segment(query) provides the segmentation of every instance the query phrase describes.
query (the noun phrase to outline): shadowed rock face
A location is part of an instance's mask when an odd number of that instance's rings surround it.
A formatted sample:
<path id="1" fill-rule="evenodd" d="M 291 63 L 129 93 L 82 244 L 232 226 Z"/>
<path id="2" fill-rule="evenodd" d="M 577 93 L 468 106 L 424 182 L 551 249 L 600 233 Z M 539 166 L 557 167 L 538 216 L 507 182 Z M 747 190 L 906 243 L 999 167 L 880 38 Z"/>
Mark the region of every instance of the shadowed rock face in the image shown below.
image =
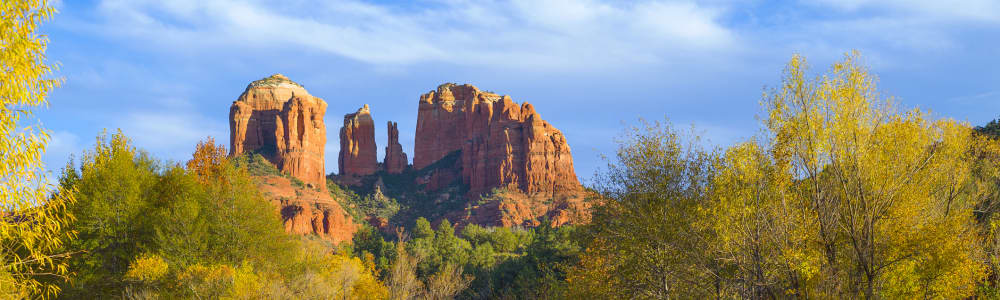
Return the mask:
<path id="1" fill-rule="evenodd" d="M 388 144 L 385 149 L 385 156 L 383 164 L 386 172 L 392 174 L 398 174 L 403 172 L 406 168 L 408 164 L 407 156 L 403 151 L 402 146 L 398 140 L 399 134 L 397 126 L 397 123 L 389 121 L 387 124 L 388 140 Z"/>
<path id="2" fill-rule="evenodd" d="M 462 182 L 469 186 L 469 196 L 477 196 L 494 188 L 513 188 L 527 194 L 540 194 L 556 195 L 581 193 L 581 187 L 575 173 L 569 146 L 561 132 L 542 119 L 530 103 L 519 105 L 509 97 L 481 91 L 472 85 L 444 84 L 420 97 L 417 128 L 415 136 L 414 169 L 422 169 L 455 151 L 461 151 Z"/>
<path id="3" fill-rule="evenodd" d="M 252 82 L 232 105 L 230 111 L 230 155 L 238 155 L 251 152 L 260 153 L 283 172 L 291 175 L 317 188 L 325 189 L 325 181 L 324 150 L 326 142 L 326 131 L 323 119 L 327 106 L 326 102 L 319 98 L 311 96 L 304 88 L 281 74 L 276 74 L 269 77 Z"/>
<path id="4" fill-rule="evenodd" d="M 377 149 L 374 137 L 374 123 L 370 113 L 369 106 L 366 104 L 356 112 L 344 116 L 344 124 L 340 131 L 340 141 L 339 166 L 340 170 L 339 175 L 347 177 L 359 177 L 373 174 L 378 170 L 377 157 Z"/>

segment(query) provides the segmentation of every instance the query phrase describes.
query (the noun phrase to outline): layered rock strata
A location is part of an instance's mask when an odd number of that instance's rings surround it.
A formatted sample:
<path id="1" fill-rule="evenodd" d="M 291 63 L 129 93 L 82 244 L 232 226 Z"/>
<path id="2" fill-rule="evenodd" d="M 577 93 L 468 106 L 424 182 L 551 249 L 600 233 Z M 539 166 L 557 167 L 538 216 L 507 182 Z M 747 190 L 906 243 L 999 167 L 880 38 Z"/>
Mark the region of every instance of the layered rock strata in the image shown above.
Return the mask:
<path id="1" fill-rule="evenodd" d="M 338 160 L 340 170 L 339 175 L 346 177 L 359 177 L 374 174 L 378 168 L 377 157 L 377 149 L 374 136 L 374 123 L 370 113 L 369 106 L 366 104 L 356 112 L 344 115 L 344 124 L 340 131 L 340 151 Z"/>
<path id="2" fill-rule="evenodd" d="M 525 103 L 518 105 L 510 97 L 482 91 L 471 85 L 444 84 L 420 97 L 413 164 L 415 169 L 422 169 L 456 151 L 461 151 L 462 182 L 469 186 L 469 195 L 480 195 L 494 188 L 513 188 L 530 195 L 541 193 L 551 195 L 576 194 L 582 191 L 574 170 L 570 149 L 563 134 L 540 117 L 531 104 Z"/>
<path id="3" fill-rule="evenodd" d="M 269 77 L 252 82 L 230 107 L 230 155 L 239 155 L 245 153 L 260 153 L 283 172 L 291 175 L 314 187 L 325 189 L 325 177 L 324 150 L 326 142 L 326 129 L 323 119 L 327 106 L 326 102 L 319 98 L 312 96 L 300 85 L 279 74 L 275 74 Z"/>
<path id="4" fill-rule="evenodd" d="M 392 174 L 398 174 L 403 172 L 406 168 L 408 164 L 407 154 L 403 151 L 402 146 L 399 142 L 399 133 L 397 123 L 389 121 L 387 124 L 388 140 L 388 144 L 385 149 L 385 155 L 383 165 L 387 173 Z"/>

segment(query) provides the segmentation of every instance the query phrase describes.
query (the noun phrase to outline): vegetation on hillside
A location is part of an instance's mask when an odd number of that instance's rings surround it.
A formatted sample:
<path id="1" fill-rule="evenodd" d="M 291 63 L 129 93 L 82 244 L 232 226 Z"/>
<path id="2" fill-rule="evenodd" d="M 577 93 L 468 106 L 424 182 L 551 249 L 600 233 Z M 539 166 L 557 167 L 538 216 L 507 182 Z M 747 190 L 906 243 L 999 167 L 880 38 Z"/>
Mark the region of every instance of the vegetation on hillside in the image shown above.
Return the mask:
<path id="1" fill-rule="evenodd" d="M 374 274 L 374 266 L 350 255 L 341 254 L 318 241 L 286 234 L 276 211 L 257 189 L 246 165 L 225 157 L 226 150 L 210 139 L 199 144 L 191 160 L 185 165 L 161 162 L 137 150 L 120 131 L 109 138 L 103 135 L 98 138 L 94 149 L 83 154 L 79 167 L 68 165 L 60 178 L 60 192 L 71 193 L 79 200 L 68 207 L 77 218 L 66 230 L 78 232 L 78 237 L 64 247 L 66 252 L 81 253 L 70 258 L 69 269 L 75 275 L 62 284 L 64 298 L 203 298 L 276 299 L 337 298 L 355 295 L 367 295 L 375 299 L 385 298 L 387 291 Z"/>
<path id="2" fill-rule="evenodd" d="M 437 191 L 428 192 L 423 184 L 417 184 L 419 178 L 426 178 L 439 169 L 452 169 L 461 157 L 461 151 L 455 151 L 427 167 L 420 170 L 409 169 L 399 174 L 392 174 L 382 171 L 362 179 L 360 184 L 353 186 L 342 186 L 328 178 L 328 189 L 334 198 L 361 224 L 366 217 L 382 218 L 393 224 L 412 224 L 418 218 L 439 219 L 449 212 L 464 210 L 468 202 L 465 195 L 469 188 L 458 181 Z"/>

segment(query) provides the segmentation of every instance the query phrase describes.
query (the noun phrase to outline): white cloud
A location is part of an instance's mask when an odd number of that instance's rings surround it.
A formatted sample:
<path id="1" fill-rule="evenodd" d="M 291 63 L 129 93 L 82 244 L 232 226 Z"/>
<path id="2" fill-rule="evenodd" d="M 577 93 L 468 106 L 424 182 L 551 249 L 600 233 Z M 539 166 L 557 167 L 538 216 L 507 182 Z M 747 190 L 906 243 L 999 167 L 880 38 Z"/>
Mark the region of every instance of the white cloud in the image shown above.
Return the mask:
<path id="1" fill-rule="evenodd" d="M 329 53 L 376 65 L 442 62 L 470 65 L 542 68 L 566 70 L 670 60 L 678 54 L 733 48 L 734 36 L 719 21 L 721 9 L 686 1 L 676 2 L 647 1 L 622 3 L 585 0 L 472 2 L 456 1 L 437 3 L 433 9 L 406 9 L 353 1 L 314 3 L 313 7 L 306 7 L 296 2 L 282 4 L 225 0 L 207 1 L 184 0 L 164 1 L 136 1 L 104 0 L 99 7 L 107 26 L 99 29 L 144 41 L 175 52 L 192 47 L 243 51 L 247 48 L 301 48 Z"/>

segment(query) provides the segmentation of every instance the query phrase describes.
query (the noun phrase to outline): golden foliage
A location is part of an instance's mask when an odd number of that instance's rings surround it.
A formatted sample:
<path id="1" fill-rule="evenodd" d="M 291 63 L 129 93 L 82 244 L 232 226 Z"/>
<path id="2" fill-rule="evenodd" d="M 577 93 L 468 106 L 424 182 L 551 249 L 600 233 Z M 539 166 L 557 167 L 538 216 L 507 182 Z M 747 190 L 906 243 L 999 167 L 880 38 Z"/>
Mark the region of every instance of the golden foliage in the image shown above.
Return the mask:
<path id="1" fill-rule="evenodd" d="M 55 285 L 39 281 L 39 277 L 64 277 L 67 273 L 64 256 L 56 253 L 73 233 L 62 230 L 70 218 L 65 212 L 66 203 L 73 201 L 69 193 L 60 193 L 49 197 L 49 186 L 46 181 L 41 158 L 49 138 L 48 133 L 41 128 L 40 124 L 34 125 L 33 108 L 47 105 L 47 94 L 59 84 L 59 80 L 50 78 L 53 67 L 45 62 L 46 37 L 36 32 L 41 22 L 50 18 L 56 11 L 44 0 L 11 0 L 0 2 L 0 106 L 0 219 L 0 297 L 53 297 L 59 290 Z"/>
<path id="2" fill-rule="evenodd" d="M 775 165 L 763 167 L 777 169 L 794 183 L 781 188 L 785 193 L 762 193 L 779 201 L 761 201 L 757 203 L 783 203 L 778 209 L 756 206 L 779 213 L 776 224 L 793 224 L 767 236 L 790 247 L 782 251 L 796 258 L 802 267 L 790 267 L 800 278 L 788 287 L 803 295 L 817 295 L 829 297 L 931 297 L 960 298 L 973 295 L 975 283 L 982 277 L 982 265 L 978 264 L 977 239 L 972 211 L 975 200 L 962 194 L 970 179 L 972 131 L 967 125 L 946 119 L 934 120 L 920 110 L 898 111 L 892 99 L 881 98 L 876 88 L 876 79 L 859 63 L 860 55 L 853 53 L 834 65 L 828 74 L 814 80 L 805 79 L 806 64 L 803 58 L 796 56 L 790 62 L 781 88 L 765 96 L 764 105 L 769 110 L 765 124 L 770 132 L 770 157 L 749 158 L 749 162 L 766 159 Z"/>
<path id="3" fill-rule="evenodd" d="M 186 166 L 189 171 L 194 172 L 202 183 L 218 180 L 223 171 L 224 164 L 228 162 L 226 154 L 226 150 L 225 146 L 216 144 L 214 138 L 208 137 L 207 139 L 198 143 L 192 159 L 188 161 Z"/>
<path id="4" fill-rule="evenodd" d="M 125 275 L 125 279 L 135 281 L 151 283 L 161 280 L 167 274 L 168 268 L 168 263 L 159 256 L 154 254 L 146 254 L 139 257 L 130 265 L 128 270 Z"/>
<path id="5" fill-rule="evenodd" d="M 875 78 L 861 65 L 858 53 L 850 53 L 822 76 L 808 80 L 805 60 L 797 55 L 788 63 L 781 86 L 763 95 L 765 134 L 731 147 L 718 158 L 699 158 L 696 143 L 684 146 L 673 132 L 654 126 L 630 132 L 609 172 L 603 194 L 610 199 L 595 212 L 591 243 L 569 275 L 570 294 L 580 298 L 661 298 L 678 296 L 702 298 L 933 298 L 956 299 L 972 297 L 990 269 L 993 278 L 998 274 L 997 210 L 1000 181 L 998 142 L 974 135 L 970 126 L 948 119 L 934 119 L 921 110 L 899 111 L 893 100 L 879 95 Z"/>

